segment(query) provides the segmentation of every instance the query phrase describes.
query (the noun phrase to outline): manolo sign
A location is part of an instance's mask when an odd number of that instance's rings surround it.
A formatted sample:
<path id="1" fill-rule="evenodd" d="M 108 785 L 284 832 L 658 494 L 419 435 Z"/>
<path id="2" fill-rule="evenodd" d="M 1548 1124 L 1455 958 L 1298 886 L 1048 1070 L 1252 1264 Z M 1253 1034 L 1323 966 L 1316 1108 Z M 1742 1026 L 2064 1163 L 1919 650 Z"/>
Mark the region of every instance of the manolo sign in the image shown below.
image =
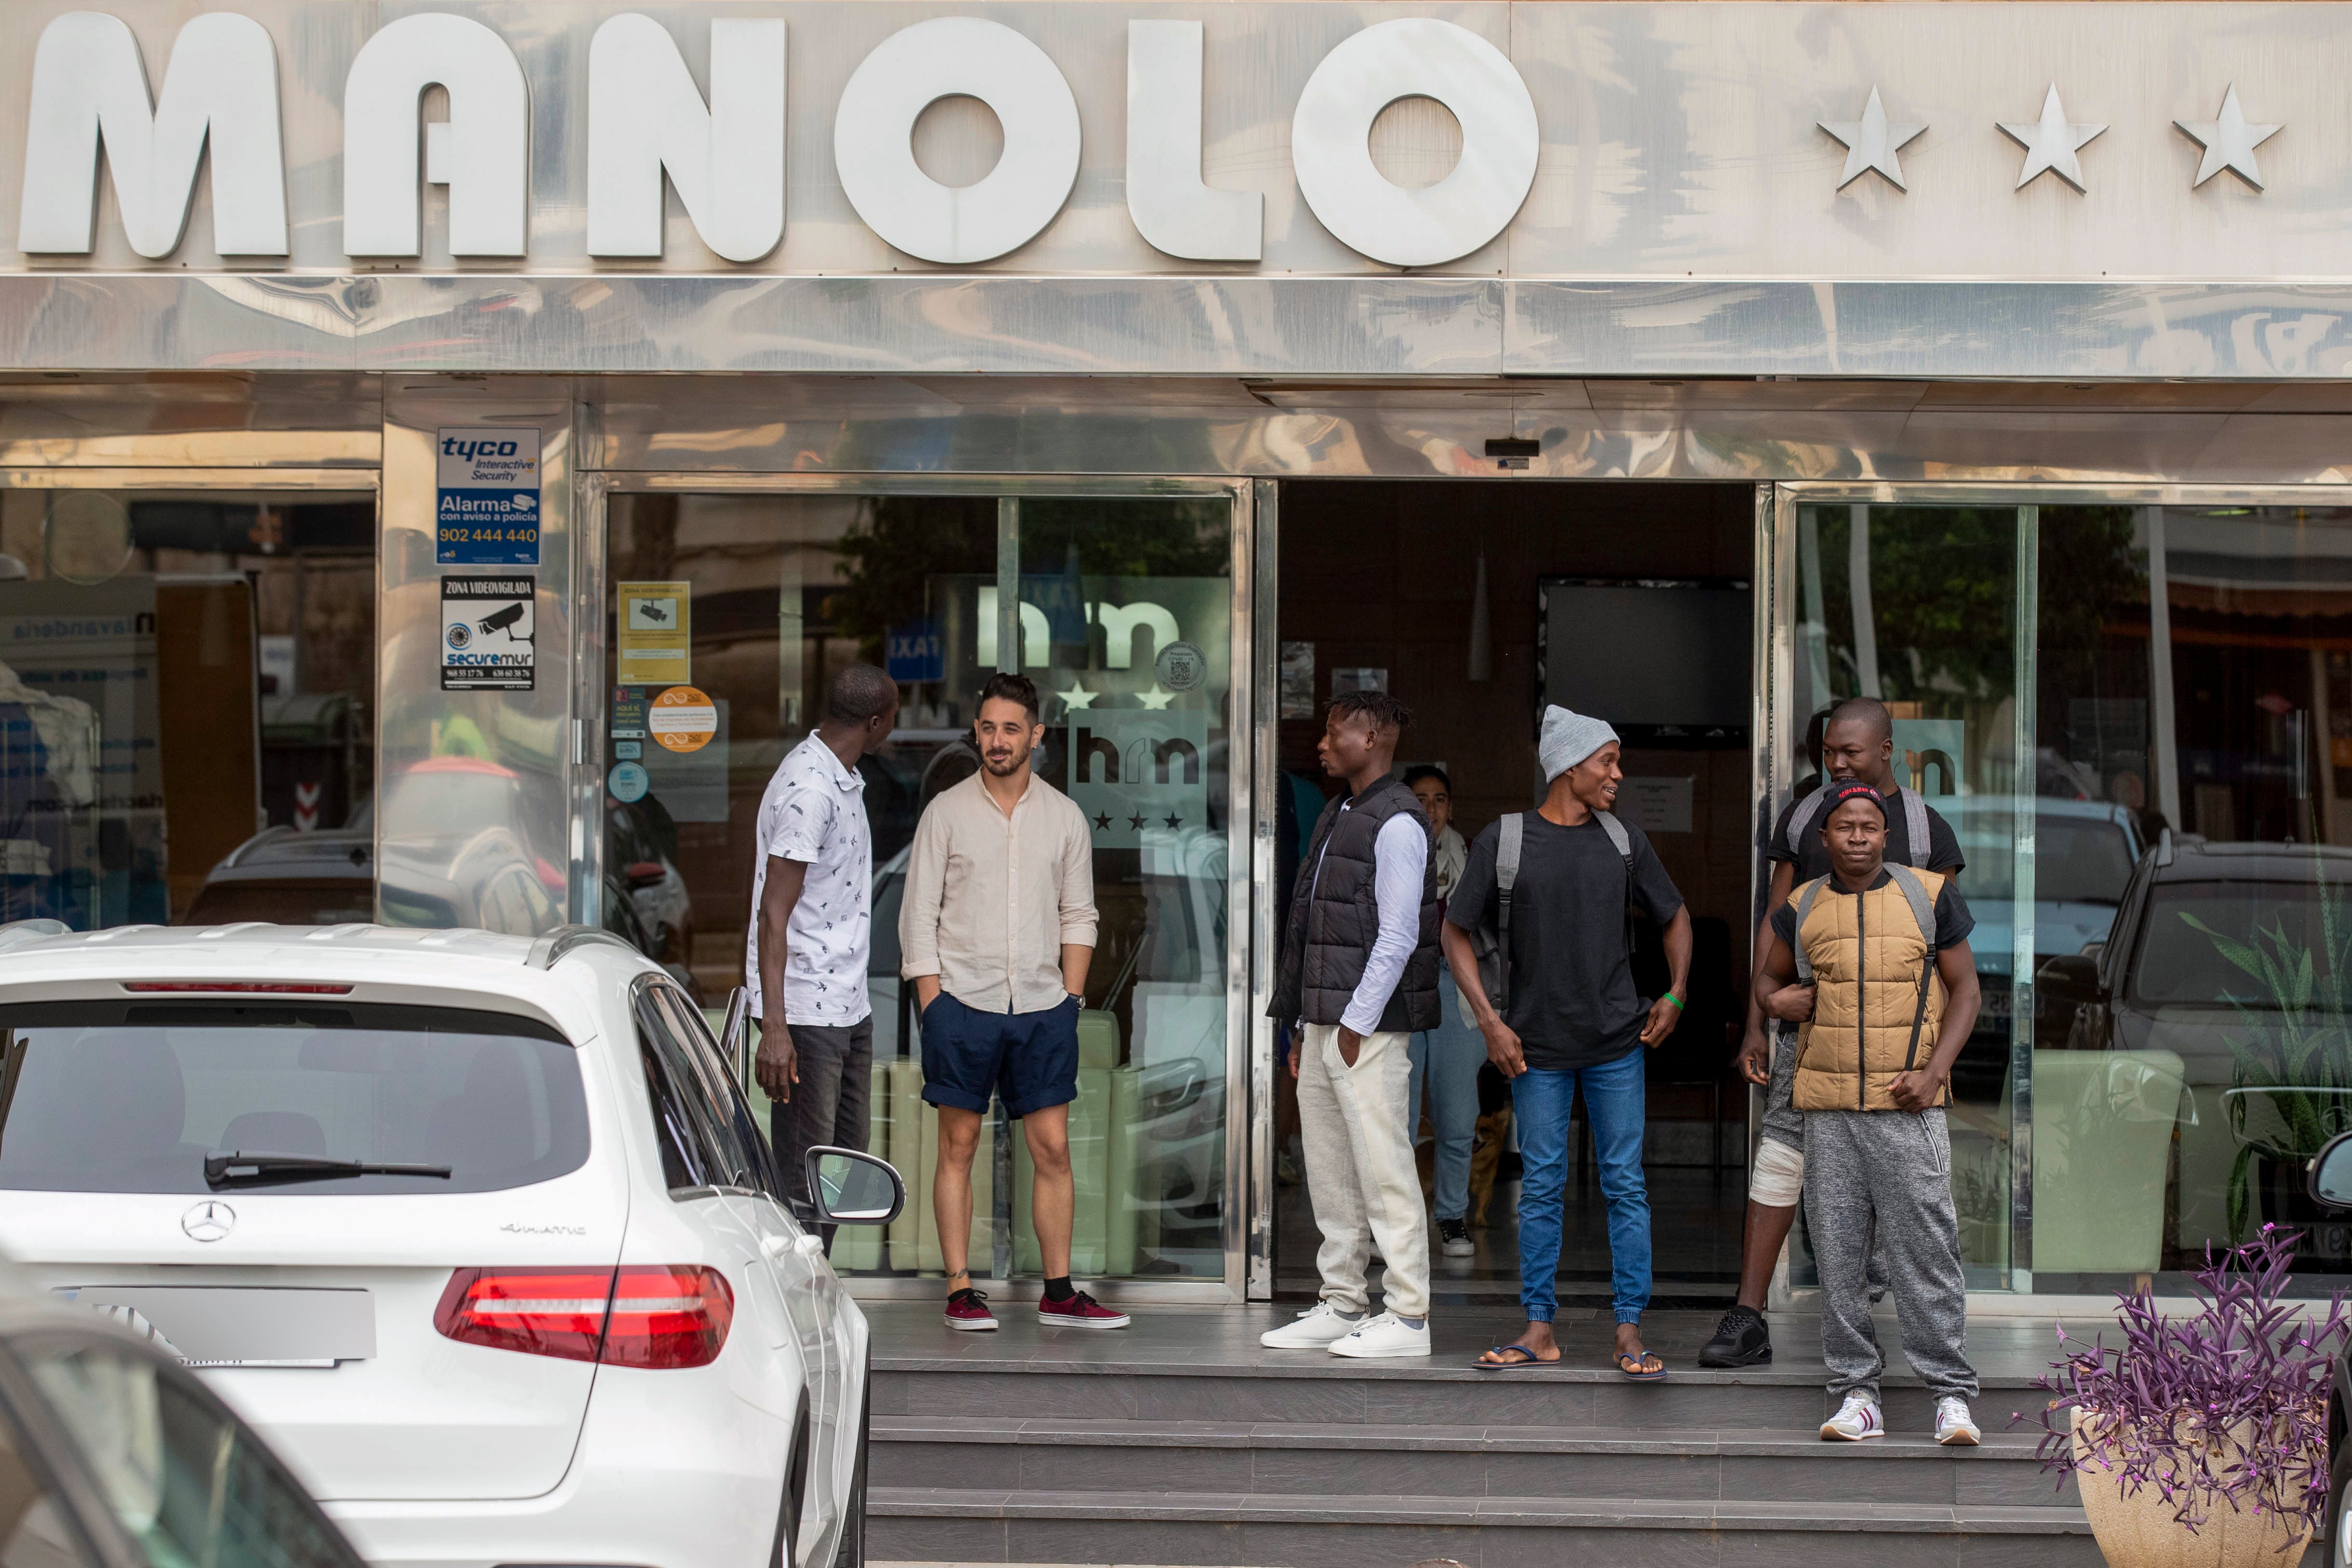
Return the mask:
<path id="1" fill-rule="evenodd" d="M 179 30 L 155 95 L 131 29 L 114 15 L 79 11 L 57 17 L 41 32 L 32 69 L 17 246 L 32 255 L 88 255 L 93 248 L 100 147 L 132 250 L 160 259 L 179 246 L 208 142 L 215 249 L 226 257 L 289 255 L 288 187 L 277 47 L 261 23 L 231 11 L 199 15 Z M 1363 256 L 1395 266 L 1437 266 L 1480 249 L 1512 222 L 1534 182 L 1541 137 L 1530 91 L 1503 51 L 1459 24 L 1414 16 L 1367 26 L 1332 48 L 1304 84 L 1291 128 L 1290 157 L 1300 194 L 1329 233 Z M 1067 78 L 1037 43 L 995 19 L 944 16 L 895 31 L 867 55 L 839 93 L 833 143 L 839 183 L 862 222 L 900 251 L 936 264 L 975 264 L 1010 254 L 1039 235 L 1068 201 L 1081 166 L 1081 116 Z M 665 176 L 708 247 L 732 263 L 759 262 L 783 240 L 786 208 L 786 21 L 731 16 L 711 20 L 707 98 L 667 27 L 646 15 L 622 14 L 595 26 L 587 57 L 586 252 L 596 258 L 658 257 L 662 254 Z M 360 47 L 342 86 L 341 251 L 356 260 L 420 256 L 420 181 L 446 186 L 450 255 L 510 258 L 525 254 L 530 194 L 531 100 L 523 68 L 501 34 L 469 16 L 426 12 L 388 22 Z M 1125 198 L 1135 229 L 1157 250 L 1185 261 L 1256 261 L 1264 249 L 1263 195 L 1210 186 L 1202 177 L 1203 31 L 1197 20 L 1131 20 L 1127 28 Z M 1442 102 L 1461 124 L 1462 152 L 1452 173 L 1422 190 L 1404 189 L 1381 175 L 1368 149 L 1371 122 L 1389 103 L 1415 95 Z M 956 94 L 985 101 L 1003 126 L 1003 156 L 977 184 L 950 188 L 917 166 L 911 132 L 927 106 Z M 421 94 L 446 89 L 448 117 L 417 129 Z"/>

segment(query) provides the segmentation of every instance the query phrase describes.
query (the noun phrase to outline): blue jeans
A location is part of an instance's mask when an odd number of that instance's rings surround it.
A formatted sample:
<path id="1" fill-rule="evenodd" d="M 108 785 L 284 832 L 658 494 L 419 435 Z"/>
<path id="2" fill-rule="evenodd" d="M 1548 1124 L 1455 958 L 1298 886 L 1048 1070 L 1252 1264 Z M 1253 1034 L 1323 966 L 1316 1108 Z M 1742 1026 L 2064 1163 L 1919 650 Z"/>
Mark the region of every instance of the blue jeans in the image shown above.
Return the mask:
<path id="1" fill-rule="evenodd" d="M 1528 1321 L 1551 1322 L 1557 1311 L 1555 1281 L 1560 1253 L 1571 1104 L 1580 1082 L 1606 1204 L 1616 1322 L 1638 1322 L 1651 1295 L 1653 1265 L 1651 1221 L 1642 1163 L 1645 1117 L 1645 1051 L 1637 1048 L 1612 1062 L 1564 1071 L 1529 1070 L 1512 1081 L 1516 1126 L 1524 1168 L 1518 1215 L 1523 1305 Z"/>
<path id="2" fill-rule="evenodd" d="M 1469 1166 L 1478 1115 L 1478 1071 L 1487 1057 L 1480 1031 L 1461 1022 L 1456 985 L 1449 970 L 1441 969 L 1439 982 L 1440 1021 L 1436 1029 L 1413 1033 L 1408 1049 L 1412 1070 L 1408 1099 L 1408 1138 L 1417 1137 L 1423 1087 L 1427 1083 L 1429 1113 L 1435 1132 L 1433 1215 L 1437 1220 L 1461 1220 L 1467 1216 Z"/>

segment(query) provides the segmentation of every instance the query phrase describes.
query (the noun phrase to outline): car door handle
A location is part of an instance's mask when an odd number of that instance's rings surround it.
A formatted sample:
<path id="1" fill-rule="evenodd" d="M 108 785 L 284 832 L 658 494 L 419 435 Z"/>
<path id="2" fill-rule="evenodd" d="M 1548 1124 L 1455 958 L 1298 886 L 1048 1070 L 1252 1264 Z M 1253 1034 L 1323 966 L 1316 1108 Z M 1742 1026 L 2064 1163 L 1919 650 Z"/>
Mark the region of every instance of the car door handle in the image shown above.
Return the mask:
<path id="1" fill-rule="evenodd" d="M 824 1248 L 820 1236 L 804 1234 L 797 1237 L 775 1235 L 763 1239 L 762 1249 L 764 1255 L 771 1259 L 782 1258 L 789 1253 L 806 1258 L 821 1257 Z"/>

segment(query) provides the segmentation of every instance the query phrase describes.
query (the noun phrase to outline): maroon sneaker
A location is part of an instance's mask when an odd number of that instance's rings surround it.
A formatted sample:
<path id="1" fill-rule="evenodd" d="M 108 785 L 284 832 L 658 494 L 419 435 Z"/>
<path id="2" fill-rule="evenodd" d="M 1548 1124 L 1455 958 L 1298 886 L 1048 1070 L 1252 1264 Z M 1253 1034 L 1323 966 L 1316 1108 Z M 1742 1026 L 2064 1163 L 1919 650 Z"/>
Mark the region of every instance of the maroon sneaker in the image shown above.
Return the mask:
<path id="1" fill-rule="evenodd" d="M 953 1329 L 970 1332 L 995 1331 L 999 1326 L 998 1321 L 987 1307 L 985 1294 L 973 1289 L 966 1288 L 950 1293 L 943 1314 L 945 1324 Z"/>
<path id="2" fill-rule="evenodd" d="M 1129 1315 L 1107 1309 L 1084 1291 L 1075 1291 L 1071 1296 L 1058 1302 L 1040 1297 L 1037 1312 L 1038 1321 L 1043 1324 L 1060 1327 L 1101 1330 L 1126 1329 L 1131 1322 Z"/>

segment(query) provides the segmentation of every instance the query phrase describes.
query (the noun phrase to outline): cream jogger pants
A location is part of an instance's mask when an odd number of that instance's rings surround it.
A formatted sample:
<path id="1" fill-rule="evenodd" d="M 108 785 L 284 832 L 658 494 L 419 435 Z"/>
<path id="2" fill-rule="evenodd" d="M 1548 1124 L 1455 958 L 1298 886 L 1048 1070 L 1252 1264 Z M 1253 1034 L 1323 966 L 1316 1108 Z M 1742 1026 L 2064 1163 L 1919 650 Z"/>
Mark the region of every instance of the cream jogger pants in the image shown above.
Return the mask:
<path id="1" fill-rule="evenodd" d="M 1309 1196 L 1322 1241 L 1317 1256 L 1322 1299 L 1352 1314 L 1369 1310 L 1368 1264 L 1374 1239 L 1386 1263 L 1384 1307 L 1401 1317 L 1428 1316 L 1430 1271 L 1426 1219 L 1407 1119 L 1410 1035 L 1385 1031 L 1364 1037 L 1353 1069 L 1345 1064 L 1338 1050 L 1338 1025 L 1308 1025 L 1303 1030 L 1297 1092 Z"/>

